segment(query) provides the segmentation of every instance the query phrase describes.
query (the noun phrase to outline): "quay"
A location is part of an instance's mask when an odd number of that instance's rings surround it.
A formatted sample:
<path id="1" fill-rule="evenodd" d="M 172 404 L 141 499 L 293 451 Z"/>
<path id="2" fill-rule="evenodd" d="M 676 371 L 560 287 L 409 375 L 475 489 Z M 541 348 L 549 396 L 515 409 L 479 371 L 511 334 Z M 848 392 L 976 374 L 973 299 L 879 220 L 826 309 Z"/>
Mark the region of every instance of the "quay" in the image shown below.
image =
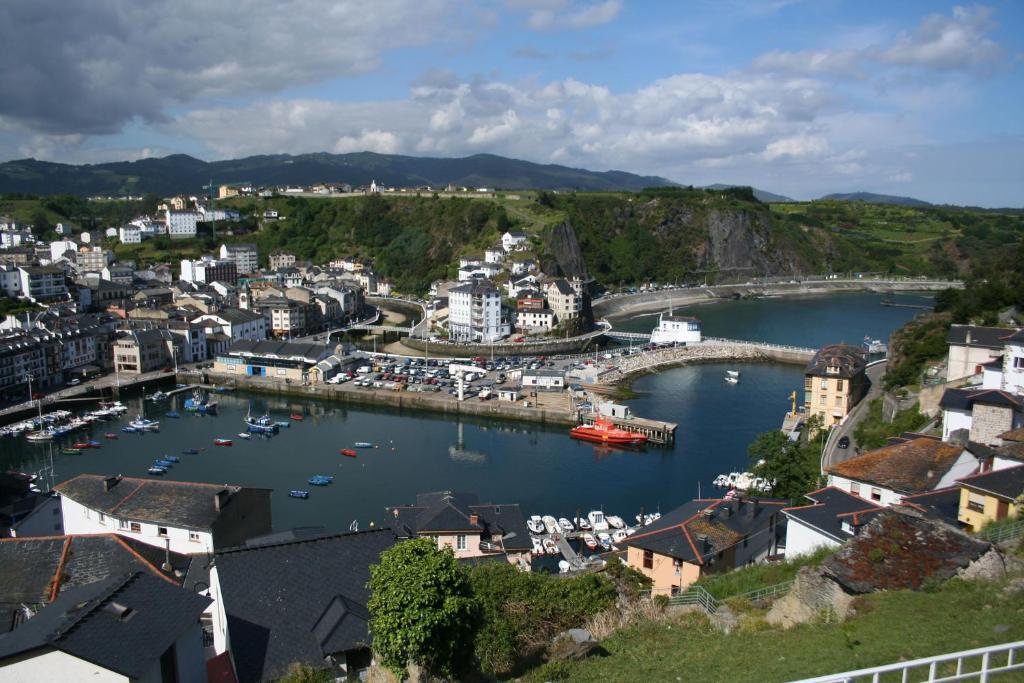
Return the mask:
<path id="1" fill-rule="evenodd" d="M 633 416 L 626 418 L 599 416 L 613 423 L 616 427 L 630 432 L 645 435 L 649 442 L 661 445 L 671 445 L 674 441 L 678 423 L 655 420 Z M 598 416 L 589 412 L 581 415 L 581 424 L 592 425 Z"/>

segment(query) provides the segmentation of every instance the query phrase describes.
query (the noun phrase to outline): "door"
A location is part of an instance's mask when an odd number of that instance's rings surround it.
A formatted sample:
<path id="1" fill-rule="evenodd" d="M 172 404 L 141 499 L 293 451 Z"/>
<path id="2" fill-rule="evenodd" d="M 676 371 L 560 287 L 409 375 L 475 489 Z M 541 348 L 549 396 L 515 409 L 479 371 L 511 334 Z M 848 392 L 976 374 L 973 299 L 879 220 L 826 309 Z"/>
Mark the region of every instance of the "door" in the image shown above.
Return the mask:
<path id="1" fill-rule="evenodd" d="M 1002 520 L 1008 516 L 1008 509 L 1009 505 L 1006 501 L 1000 500 L 997 503 L 996 520 Z"/>

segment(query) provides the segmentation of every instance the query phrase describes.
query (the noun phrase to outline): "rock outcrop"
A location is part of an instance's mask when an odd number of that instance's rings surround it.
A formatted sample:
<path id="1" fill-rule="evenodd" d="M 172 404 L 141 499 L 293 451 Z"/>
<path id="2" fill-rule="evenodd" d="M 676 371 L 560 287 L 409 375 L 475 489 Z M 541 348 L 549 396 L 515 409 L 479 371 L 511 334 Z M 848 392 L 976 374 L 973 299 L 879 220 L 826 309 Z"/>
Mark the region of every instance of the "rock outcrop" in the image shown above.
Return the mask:
<path id="1" fill-rule="evenodd" d="M 574 228 L 568 219 L 553 228 L 546 238 L 545 247 L 548 257 L 542 263 L 542 269 L 545 274 L 567 277 L 575 277 L 586 278 L 586 267 L 583 255 Z"/>

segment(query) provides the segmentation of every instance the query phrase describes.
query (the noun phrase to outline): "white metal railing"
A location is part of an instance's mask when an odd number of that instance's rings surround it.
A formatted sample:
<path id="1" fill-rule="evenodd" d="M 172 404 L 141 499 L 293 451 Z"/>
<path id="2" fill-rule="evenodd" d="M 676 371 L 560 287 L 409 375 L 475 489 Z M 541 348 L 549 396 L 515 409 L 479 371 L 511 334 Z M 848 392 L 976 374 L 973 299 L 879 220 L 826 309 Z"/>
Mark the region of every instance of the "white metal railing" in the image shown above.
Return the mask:
<path id="1" fill-rule="evenodd" d="M 878 683 L 883 680 L 897 680 L 903 683 L 936 683 L 975 680 L 986 683 L 996 674 L 1024 670 L 1024 640 L 1000 645 L 979 648 L 908 661 L 800 680 L 796 683 L 852 683 L 863 680 Z"/>
<path id="2" fill-rule="evenodd" d="M 998 543 L 1024 535 L 1024 519 L 1008 524 L 1003 524 L 986 529 L 982 529 L 978 534 L 979 537 L 992 543 Z"/>

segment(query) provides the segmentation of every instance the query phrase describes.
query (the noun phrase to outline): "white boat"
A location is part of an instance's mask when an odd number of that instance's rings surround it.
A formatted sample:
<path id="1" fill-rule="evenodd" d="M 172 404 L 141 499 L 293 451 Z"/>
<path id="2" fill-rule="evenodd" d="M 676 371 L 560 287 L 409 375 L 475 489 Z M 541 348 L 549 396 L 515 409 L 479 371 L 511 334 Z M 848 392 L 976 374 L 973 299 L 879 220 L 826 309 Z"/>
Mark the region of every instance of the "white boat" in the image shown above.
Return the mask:
<path id="1" fill-rule="evenodd" d="M 561 553 L 556 543 L 550 539 L 546 538 L 547 539 L 543 539 L 542 544 L 546 554 L 553 555 L 557 555 Z"/>
<path id="2" fill-rule="evenodd" d="M 617 529 L 611 535 L 612 539 L 615 543 L 619 543 L 626 539 L 628 535 L 626 529 Z"/>
<path id="3" fill-rule="evenodd" d="M 592 550 L 596 550 L 599 545 L 594 535 L 590 533 L 585 533 L 583 536 L 583 540 L 588 549 Z"/>
<path id="4" fill-rule="evenodd" d="M 610 515 L 606 517 L 607 524 L 612 528 L 617 529 L 621 529 L 625 527 L 625 523 L 621 517 L 613 515 Z"/>
<path id="5" fill-rule="evenodd" d="M 534 534 L 539 534 L 544 533 L 544 525 L 539 515 L 531 515 L 527 521 L 527 525 L 530 532 Z"/>
<path id="6" fill-rule="evenodd" d="M 540 539 L 533 537 L 531 538 L 532 544 L 532 553 L 535 555 L 542 555 L 546 554 L 544 547 Z"/>
<path id="7" fill-rule="evenodd" d="M 158 430 L 160 425 L 159 421 L 150 420 L 139 415 L 128 424 L 130 426 L 138 430 L 147 431 Z"/>
<path id="8" fill-rule="evenodd" d="M 251 435 L 247 432 L 241 432 L 236 435 L 240 438 L 245 439 L 247 440 L 251 438 Z"/>
<path id="9" fill-rule="evenodd" d="M 596 532 L 604 531 L 609 528 L 608 522 L 606 520 L 603 511 L 597 510 L 593 510 L 588 513 L 587 518 L 590 523 L 592 529 Z"/>
<path id="10" fill-rule="evenodd" d="M 591 529 L 591 526 L 587 519 L 582 517 L 572 519 L 576 527 L 582 531 L 586 531 Z"/>
<path id="11" fill-rule="evenodd" d="M 559 573 L 569 573 L 571 566 L 569 562 L 565 560 L 559 560 L 558 563 Z"/>
<path id="12" fill-rule="evenodd" d="M 736 370 L 727 370 L 726 372 L 727 376 L 734 377 L 738 378 L 740 375 L 740 371 Z"/>
<path id="13" fill-rule="evenodd" d="M 574 526 L 570 520 L 563 517 L 558 519 L 559 525 L 564 533 L 572 533 L 574 530 Z"/>
<path id="14" fill-rule="evenodd" d="M 56 431 L 50 428 L 47 428 L 32 432 L 26 435 L 26 439 L 29 441 L 36 442 L 51 441 L 56 435 Z"/>
<path id="15" fill-rule="evenodd" d="M 632 535 L 637 532 L 637 528 L 633 527 L 628 527 L 624 530 L 625 532 L 627 537 Z"/>
<path id="16" fill-rule="evenodd" d="M 736 377 L 731 376 L 727 376 L 724 378 L 727 383 L 734 384 L 738 384 L 740 380 Z"/>
<path id="17" fill-rule="evenodd" d="M 547 533 L 552 534 L 557 533 L 561 530 L 557 521 L 554 517 L 549 515 L 544 515 L 542 519 L 543 524 Z"/>
<path id="18" fill-rule="evenodd" d="M 602 547 L 606 550 L 610 550 L 612 546 L 612 538 L 609 534 L 605 532 L 597 533 L 597 539 Z"/>
<path id="19" fill-rule="evenodd" d="M 728 479 L 727 475 L 723 474 L 719 474 L 713 481 L 713 485 L 717 487 L 724 487 L 728 485 Z"/>

